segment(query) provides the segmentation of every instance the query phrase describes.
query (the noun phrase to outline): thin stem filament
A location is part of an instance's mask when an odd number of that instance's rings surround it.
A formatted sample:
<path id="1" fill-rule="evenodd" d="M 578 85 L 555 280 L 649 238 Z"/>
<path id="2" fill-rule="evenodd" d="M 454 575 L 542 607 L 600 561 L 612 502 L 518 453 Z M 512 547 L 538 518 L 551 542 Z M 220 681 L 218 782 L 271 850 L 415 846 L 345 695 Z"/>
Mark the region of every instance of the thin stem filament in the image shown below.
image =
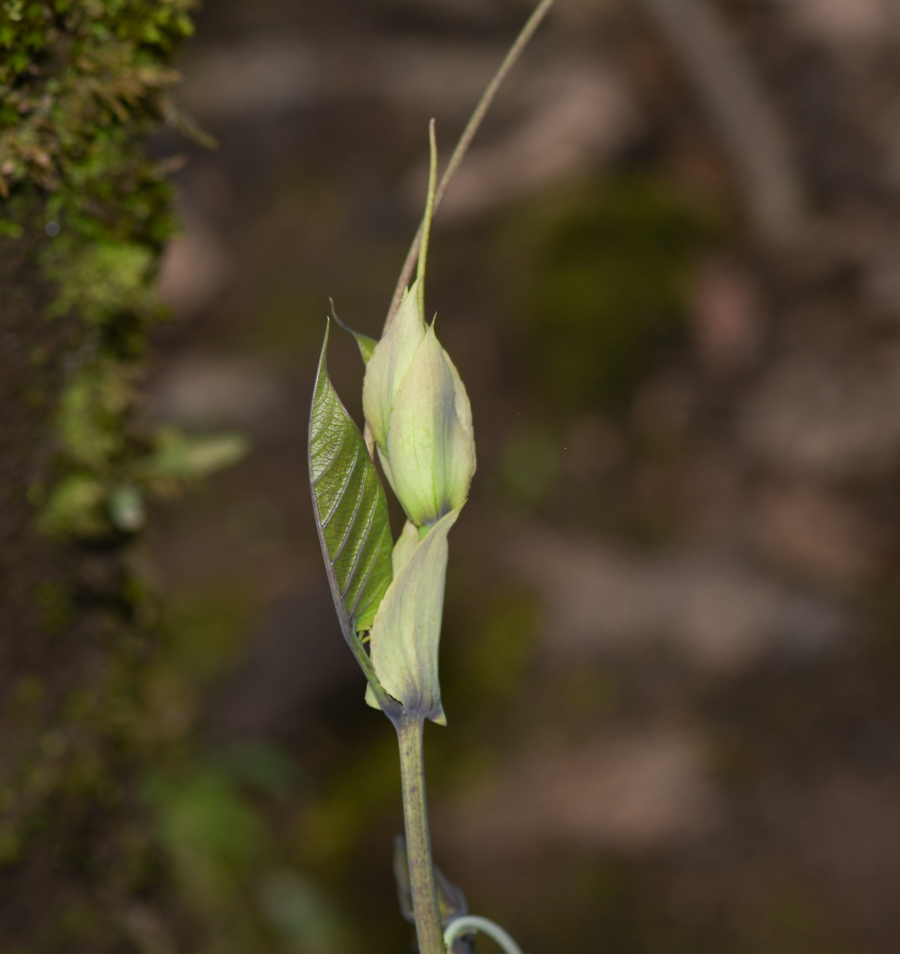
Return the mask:
<path id="1" fill-rule="evenodd" d="M 468 149 L 501 84 L 518 59 L 525 47 L 553 4 L 554 0 L 541 0 L 522 29 L 479 101 L 468 122 L 453 152 L 435 193 L 431 216 L 436 212 L 452 179 Z M 385 322 L 385 331 L 389 327 L 399 305 L 403 292 L 408 287 L 417 259 L 426 221 L 423 217 L 400 274 Z"/>

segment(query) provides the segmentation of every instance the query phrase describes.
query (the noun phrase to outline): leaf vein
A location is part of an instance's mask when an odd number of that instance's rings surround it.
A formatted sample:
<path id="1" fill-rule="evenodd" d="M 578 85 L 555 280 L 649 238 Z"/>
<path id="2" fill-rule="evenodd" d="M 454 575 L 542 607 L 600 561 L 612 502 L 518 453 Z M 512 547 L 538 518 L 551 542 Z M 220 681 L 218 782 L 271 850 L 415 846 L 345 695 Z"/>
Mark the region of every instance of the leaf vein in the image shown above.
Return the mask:
<path id="1" fill-rule="evenodd" d="M 377 564 L 380 549 L 380 545 L 376 550 L 366 572 L 361 586 L 358 591 L 352 607 L 349 611 L 350 618 L 355 620 L 360 601 L 365 593 L 368 583 Z"/>
<path id="2" fill-rule="evenodd" d="M 354 448 L 354 457 L 340 488 L 336 493 L 334 501 L 326 517 L 322 518 L 322 524 L 323 530 L 328 526 L 342 503 L 344 494 L 349 486 L 356 468 L 356 465 L 359 459 L 359 449 L 358 442 Z M 342 449 L 347 437 L 347 436 L 354 437 L 348 427 L 342 440 Z"/>
<path id="3" fill-rule="evenodd" d="M 367 480 L 367 475 L 365 474 L 357 497 L 352 516 L 348 524 L 345 534 L 331 560 L 332 567 L 341 555 L 352 535 L 355 529 L 356 519 L 359 513 L 360 508 L 365 495 Z M 354 463 L 354 471 L 356 467 Z"/>
<path id="4" fill-rule="evenodd" d="M 362 537 L 361 543 L 355 555 L 353 564 L 349 572 L 347 585 L 341 595 L 343 600 L 348 592 L 359 563 L 362 554 L 368 542 L 377 509 L 375 505 L 371 510 L 368 518 L 366 522 L 365 532 Z"/>

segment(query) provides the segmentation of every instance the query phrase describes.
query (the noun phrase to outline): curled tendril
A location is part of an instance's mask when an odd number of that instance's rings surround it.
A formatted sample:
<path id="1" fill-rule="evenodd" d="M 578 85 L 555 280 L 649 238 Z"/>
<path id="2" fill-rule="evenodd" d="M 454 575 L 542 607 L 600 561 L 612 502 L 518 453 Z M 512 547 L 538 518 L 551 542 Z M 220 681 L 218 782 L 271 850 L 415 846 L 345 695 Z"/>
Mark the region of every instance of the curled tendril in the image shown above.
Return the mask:
<path id="1" fill-rule="evenodd" d="M 449 950 L 453 943 L 460 935 L 474 931 L 485 933 L 494 939 L 503 949 L 508 954 L 522 954 L 521 949 L 507 932 L 497 924 L 483 917 L 471 915 L 466 915 L 455 919 L 448 925 L 444 933 L 444 943 Z"/>

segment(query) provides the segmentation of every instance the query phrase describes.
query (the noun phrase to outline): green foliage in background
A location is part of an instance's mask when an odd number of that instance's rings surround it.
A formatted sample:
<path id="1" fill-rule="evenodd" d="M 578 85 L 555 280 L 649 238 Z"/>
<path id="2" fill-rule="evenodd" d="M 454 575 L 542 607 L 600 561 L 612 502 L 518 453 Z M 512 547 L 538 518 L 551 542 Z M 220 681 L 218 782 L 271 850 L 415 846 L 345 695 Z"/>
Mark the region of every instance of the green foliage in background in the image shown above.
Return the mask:
<path id="1" fill-rule="evenodd" d="M 154 777 L 148 781 L 145 792 L 156 808 L 161 838 L 174 860 L 180 885 L 210 927 L 210 941 L 217 954 L 263 954 L 299 952 L 306 954 L 339 954 L 346 949 L 346 935 L 329 900 L 286 860 L 283 849 L 275 842 L 264 810 L 265 802 L 280 802 L 295 783 L 294 766 L 276 750 L 261 744 L 246 744 L 207 759 L 175 778 Z"/>
<path id="2" fill-rule="evenodd" d="M 255 607 L 251 590 L 238 578 L 222 586 L 169 602 L 164 609 L 157 654 L 146 676 L 146 691 L 152 707 L 152 722 L 172 743 L 165 763 L 152 768 L 142 780 L 141 791 L 154 816 L 157 835 L 170 860 L 177 889 L 204 930 L 200 950 L 224 954 L 344 954 L 350 940 L 330 899 L 310 882 L 291 857 L 289 847 L 274 836 L 271 816 L 290 811 L 301 780 L 298 765 L 272 744 L 241 741 L 198 755 L 189 731 L 201 714 L 210 689 L 234 664 L 242 651 L 242 637 L 250 624 Z"/>
<path id="3" fill-rule="evenodd" d="M 533 261 L 533 267 L 519 272 L 533 277 L 523 283 L 514 332 L 522 365 L 530 383 L 537 387 L 544 407 L 564 415 L 583 408 L 598 407 L 615 410 L 625 407 L 637 382 L 660 349 L 679 340 L 683 328 L 692 268 L 699 251 L 708 245 L 718 232 L 715 222 L 675 194 L 664 182 L 644 174 L 630 173 L 550 194 L 538 205 L 515 217 L 515 255 Z"/>

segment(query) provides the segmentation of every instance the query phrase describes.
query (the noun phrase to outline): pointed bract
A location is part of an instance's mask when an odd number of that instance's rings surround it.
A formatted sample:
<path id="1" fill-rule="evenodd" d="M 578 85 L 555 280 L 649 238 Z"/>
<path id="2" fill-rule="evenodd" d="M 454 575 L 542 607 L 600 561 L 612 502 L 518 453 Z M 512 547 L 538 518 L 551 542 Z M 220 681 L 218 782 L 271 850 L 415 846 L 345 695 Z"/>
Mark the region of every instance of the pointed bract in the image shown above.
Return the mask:
<path id="1" fill-rule="evenodd" d="M 378 342 L 374 339 L 351 330 L 359 348 L 363 361 L 367 364 L 371 357 Z"/>
<path id="2" fill-rule="evenodd" d="M 357 343 L 362 358 L 365 364 L 367 364 L 377 344 L 376 340 L 360 333 L 355 331 L 342 321 L 337 314 L 333 300 L 329 299 L 331 306 L 331 316 L 338 325 L 344 330 L 353 335 Z"/>
<path id="3" fill-rule="evenodd" d="M 415 547 L 396 574 L 380 605 L 371 630 L 370 648 L 372 662 L 379 681 L 388 694 L 402 703 L 405 713 L 429 718 L 442 724 L 446 722 L 441 703 L 438 675 L 438 653 L 448 552 L 447 535 L 459 516 L 460 509 L 456 509 L 442 518 Z"/>
<path id="4" fill-rule="evenodd" d="M 412 554 L 419 542 L 419 528 L 407 520 L 404 527 L 393 548 L 392 557 L 393 577 L 397 574 Z"/>

